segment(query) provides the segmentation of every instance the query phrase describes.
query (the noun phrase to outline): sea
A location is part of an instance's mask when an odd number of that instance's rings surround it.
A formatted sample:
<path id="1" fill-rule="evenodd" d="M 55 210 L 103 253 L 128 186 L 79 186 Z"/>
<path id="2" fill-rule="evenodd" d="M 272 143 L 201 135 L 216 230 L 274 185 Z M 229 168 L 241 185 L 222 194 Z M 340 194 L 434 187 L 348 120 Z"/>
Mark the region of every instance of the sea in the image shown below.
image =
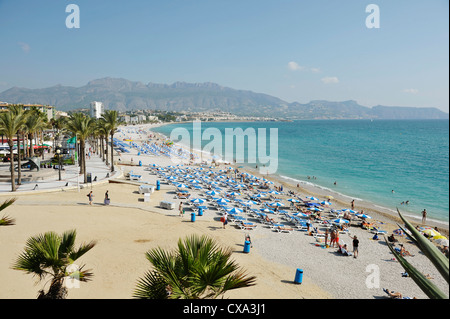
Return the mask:
<path id="1" fill-rule="evenodd" d="M 233 130 L 241 129 L 245 132 L 255 132 L 257 141 L 265 135 L 266 139 L 266 155 L 270 154 L 270 146 L 277 147 L 277 168 L 274 174 L 293 183 L 308 184 L 357 201 L 364 201 L 370 203 L 382 211 L 396 213 L 396 208 L 406 215 L 419 219 L 424 208 L 428 211 L 427 220 L 433 220 L 448 225 L 449 219 L 449 120 L 298 120 L 294 121 L 250 122 L 200 122 L 202 134 L 209 127 L 222 133 L 222 158 L 226 155 L 225 137 Z M 193 136 L 193 123 L 188 123 L 164 125 L 153 130 L 169 137 L 174 128 L 183 128 Z M 259 160 L 258 151 L 256 161 L 251 157 L 245 156 L 242 167 L 264 166 L 267 162 Z M 254 151 L 246 139 L 244 150 L 245 154 Z M 202 142 L 201 150 L 212 141 L 205 138 Z M 271 135 L 275 135 L 276 130 L 277 140 L 269 145 Z M 230 151 L 236 159 L 236 147 Z"/>

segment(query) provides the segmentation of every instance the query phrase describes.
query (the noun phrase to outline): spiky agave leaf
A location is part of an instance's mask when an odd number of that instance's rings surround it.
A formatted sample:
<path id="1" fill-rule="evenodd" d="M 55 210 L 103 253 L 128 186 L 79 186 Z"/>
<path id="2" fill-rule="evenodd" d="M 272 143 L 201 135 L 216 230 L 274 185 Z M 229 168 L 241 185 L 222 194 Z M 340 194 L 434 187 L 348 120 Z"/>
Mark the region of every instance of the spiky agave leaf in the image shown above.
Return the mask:
<path id="1" fill-rule="evenodd" d="M 428 258 L 434 265 L 439 272 L 445 279 L 448 284 L 449 280 L 449 261 L 442 252 L 438 250 L 438 248 L 425 237 L 409 222 L 404 218 L 398 209 L 397 210 L 398 214 L 405 224 L 406 227 L 412 235 L 414 242 Z M 400 226 L 403 230 L 405 229 Z"/>
<path id="2" fill-rule="evenodd" d="M 448 297 L 432 282 L 428 279 L 419 271 L 414 267 L 393 248 L 386 238 L 386 242 L 389 248 L 394 255 L 408 274 L 416 283 L 419 287 L 429 298 L 434 299 L 448 299 Z"/>

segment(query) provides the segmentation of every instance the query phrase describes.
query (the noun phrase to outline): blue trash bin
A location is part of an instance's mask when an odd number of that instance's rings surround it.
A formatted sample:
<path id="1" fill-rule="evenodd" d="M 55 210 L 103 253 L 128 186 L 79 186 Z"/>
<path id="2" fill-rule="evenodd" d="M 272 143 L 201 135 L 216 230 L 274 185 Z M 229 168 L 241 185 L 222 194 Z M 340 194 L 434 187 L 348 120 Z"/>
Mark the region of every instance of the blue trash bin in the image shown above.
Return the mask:
<path id="1" fill-rule="evenodd" d="M 245 241 L 244 246 L 244 253 L 249 253 L 250 251 L 251 244 L 250 241 Z"/>
<path id="2" fill-rule="evenodd" d="M 193 213 L 195 212 L 191 213 L 191 222 L 195 222 L 195 213 Z"/>
<path id="3" fill-rule="evenodd" d="M 199 207 L 198 214 L 199 216 L 203 216 L 203 208 L 201 207 Z"/>
<path id="4" fill-rule="evenodd" d="M 157 180 L 156 183 L 156 190 L 160 190 L 160 180 Z"/>
<path id="5" fill-rule="evenodd" d="M 142 166 L 142 161 L 139 161 L 139 166 Z"/>
<path id="6" fill-rule="evenodd" d="M 302 283 L 303 275 L 303 269 L 301 269 L 297 268 L 294 282 L 297 284 L 301 284 Z"/>

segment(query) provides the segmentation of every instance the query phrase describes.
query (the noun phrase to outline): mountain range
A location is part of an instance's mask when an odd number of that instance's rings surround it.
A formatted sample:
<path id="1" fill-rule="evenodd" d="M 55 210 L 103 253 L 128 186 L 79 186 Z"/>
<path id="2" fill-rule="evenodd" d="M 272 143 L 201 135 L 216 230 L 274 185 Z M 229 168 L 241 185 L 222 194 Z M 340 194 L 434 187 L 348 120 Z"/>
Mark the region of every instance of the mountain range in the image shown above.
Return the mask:
<path id="1" fill-rule="evenodd" d="M 193 112 L 214 111 L 220 110 L 243 116 L 261 116 L 291 119 L 448 119 L 450 115 L 435 108 L 400 107 L 379 105 L 370 108 L 359 104 L 353 100 L 337 102 L 321 100 L 316 100 L 303 104 L 297 102 L 289 103 L 276 97 L 265 94 L 244 90 L 237 90 L 209 82 L 203 83 L 196 83 L 176 82 L 172 84 L 163 84 L 135 82 L 124 79 L 108 77 L 91 81 L 80 87 L 76 87 L 57 85 L 52 87 L 40 89 L 31 89 L 14 87 L 0 93 L 0 101 L 12 103 L 53 105 L 59 110 L 68 111 L 81 108 L 87 108 L 92 101 L 102 101 L 106 109 L 113 109 L 121 111 L 144 109 L 171 111 L 189 111 Z"/>

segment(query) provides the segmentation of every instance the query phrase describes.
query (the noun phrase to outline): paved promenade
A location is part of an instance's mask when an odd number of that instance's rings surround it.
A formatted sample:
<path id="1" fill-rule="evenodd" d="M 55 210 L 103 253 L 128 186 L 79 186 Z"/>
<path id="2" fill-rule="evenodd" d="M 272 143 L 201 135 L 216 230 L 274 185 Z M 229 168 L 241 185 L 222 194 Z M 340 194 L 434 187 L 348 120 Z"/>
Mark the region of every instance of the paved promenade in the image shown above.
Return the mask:
<path id="1" fill-rule="evenodd" d="M 43 173 L 46 169 L 48 174 L 41 180 L 33 181 L 26 181 L 26 176 L 37 172 L 35 170 L 31 172 L 26 170 L 26 169 L 22 171 L 22 176 L 24 179 L 21 185 L 16 185 L 17 189 L 16 192 L 11 192 L 11 186 L 10 182 L 0 182 L 0 195 L 5 194 L 10 195 L 16 193 L 29 192 L 48 191 L 64 189 L 71 189 L 76 188 L 78 184 L 83 187 L 84 178 L 82 174 L 78 176 L 79 167 L 75 165 L 68 165 L 70 166 L 65 166 L 63 171 L 61 171 L 61 182 L 59 179 L 58 170 L 53 168 L 41 168 L 39 172 Z M 122 173 L 118 166 L 115 167 L 115 172 L 111 173 L 109 168 L 98 155 L 93 155 L 89 158 L 86 158 L 86 167 L 87 173 L 91 173 L 93 183 L 105 182 L 110 178 L 118 178 Z M 1 163 L 0 169 L 1 175 L 5 175 L 9 174 L 9 163 Z"/>

